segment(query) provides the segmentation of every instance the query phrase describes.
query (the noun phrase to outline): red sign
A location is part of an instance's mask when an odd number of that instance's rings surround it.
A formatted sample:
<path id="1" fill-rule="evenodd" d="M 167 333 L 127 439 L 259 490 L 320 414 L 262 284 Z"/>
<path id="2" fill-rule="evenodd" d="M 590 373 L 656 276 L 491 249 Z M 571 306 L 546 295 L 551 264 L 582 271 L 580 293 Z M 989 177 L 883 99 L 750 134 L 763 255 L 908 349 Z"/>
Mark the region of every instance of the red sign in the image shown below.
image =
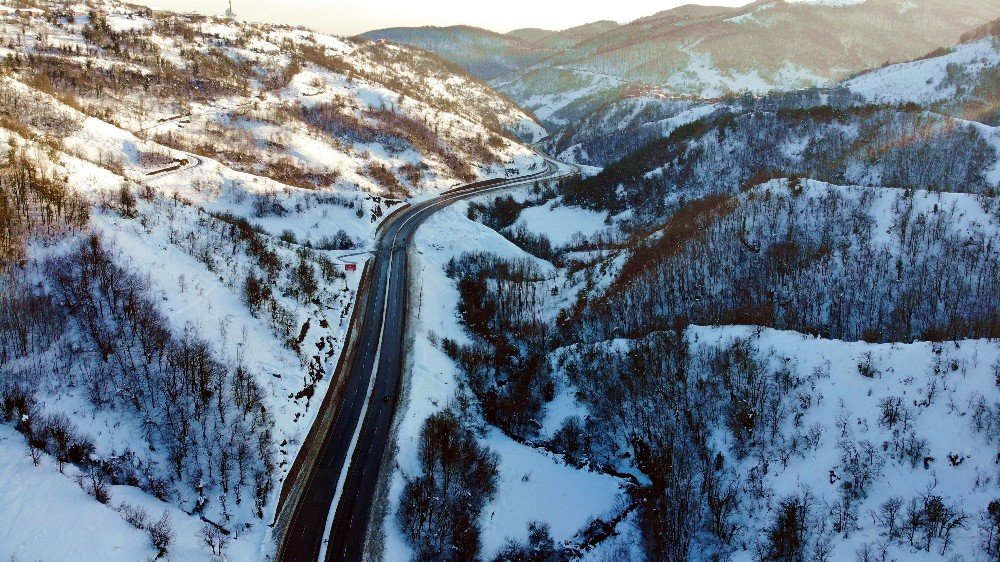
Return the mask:
<path id="1" fill-rule="evenodd" d="M 345 271 L 356 271 L 357 269 L 357 264 L 355 263 L 345 263 Z"/>

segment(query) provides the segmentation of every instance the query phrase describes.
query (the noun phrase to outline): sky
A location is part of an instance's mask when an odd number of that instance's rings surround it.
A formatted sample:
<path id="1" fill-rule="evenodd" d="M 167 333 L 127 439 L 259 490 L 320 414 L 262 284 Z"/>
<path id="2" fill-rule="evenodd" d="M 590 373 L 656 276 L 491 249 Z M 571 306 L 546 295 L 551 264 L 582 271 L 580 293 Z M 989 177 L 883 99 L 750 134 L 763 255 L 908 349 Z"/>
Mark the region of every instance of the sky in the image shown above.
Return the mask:
<path id="1" fill-rule="evenodd" d="M 466 24 L 502 32 L 524 27 L 539 27 L 558 30 L 599 20 L 613 20 L 623 23 L 683 4 L 693 3 L 732 6 L 745 5 L 752 0 L 619 0 L 615 2 L 597 2 L 585 0 L 503 0 L 499 2 L 474 0 L 233 0 L 233 8 L 238 18 L 250 21 L 303 25 L 319 31 L 343 35 L 353 35 L 383 27 Z M 136 0 L 153 8 L 221 15 L 226 9 L 228 0 Z"/>

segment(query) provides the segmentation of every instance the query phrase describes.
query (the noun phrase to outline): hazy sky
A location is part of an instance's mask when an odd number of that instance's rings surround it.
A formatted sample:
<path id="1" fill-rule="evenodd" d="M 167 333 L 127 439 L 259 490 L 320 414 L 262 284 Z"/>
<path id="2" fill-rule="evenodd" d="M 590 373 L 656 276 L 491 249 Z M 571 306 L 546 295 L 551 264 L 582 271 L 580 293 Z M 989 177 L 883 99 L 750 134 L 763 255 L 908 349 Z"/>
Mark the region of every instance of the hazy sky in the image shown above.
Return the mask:
<path id="1" fill-rule="evenodd" d="M 522 27 L 541 27 L 549 29 L 560 29 L 604 19 L 626 22 L 686 3 L 737 6 L 747 4 L 752 0 L 620 0 L 611 2 L 588 0 L 503 0 L 497 1 L 473 0 L 233 0 L 233 8 L 238 17 L 245 20 L 304 25 L 316 30 L 343 35 L 352 35 L 382 27 L 467 24 L 503 32 Z M 227 6 L 227 0 L 137 0 L 154 7 L 178 11 L 193 11 L 209 14 L 222 14 Z"/>

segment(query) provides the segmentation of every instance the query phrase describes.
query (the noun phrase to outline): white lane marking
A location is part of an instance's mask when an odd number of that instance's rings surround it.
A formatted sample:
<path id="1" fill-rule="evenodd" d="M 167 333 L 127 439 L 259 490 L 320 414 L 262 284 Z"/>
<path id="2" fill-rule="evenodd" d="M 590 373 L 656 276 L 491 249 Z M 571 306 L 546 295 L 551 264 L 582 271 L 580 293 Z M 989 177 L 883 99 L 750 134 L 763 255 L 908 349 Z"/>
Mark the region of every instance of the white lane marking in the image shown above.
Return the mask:
<path id="1" fill-rule="evenodd" d="M 358 442 L 370 400 L 374 389 L 384 333 L 388 296 L 393 272 L 392 261 L 392 251 L 390 250 L 388 275 L 385 289 L 380 331 L 376 353 L 365 399 L 345 458 L 343 467 L 338 478 L 336 492 L 329 511 L 319 554 L 318 562 L 325 562 L 333 522 L 341 499 L 352 460 L 353 454 Z"/>

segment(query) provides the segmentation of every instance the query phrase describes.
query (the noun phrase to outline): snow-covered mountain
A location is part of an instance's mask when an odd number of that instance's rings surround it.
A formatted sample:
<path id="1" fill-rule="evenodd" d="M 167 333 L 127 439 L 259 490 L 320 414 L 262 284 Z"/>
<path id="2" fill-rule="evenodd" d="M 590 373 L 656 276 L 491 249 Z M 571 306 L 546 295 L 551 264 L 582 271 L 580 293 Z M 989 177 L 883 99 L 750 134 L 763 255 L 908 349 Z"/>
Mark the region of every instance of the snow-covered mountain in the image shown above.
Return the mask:
<path id="1" fill-rule="evenodd" d="M 630 94 L 636 87 L 651 88 L 673 95 L 713 98 L 732 92 L 760 92 L 828 84 L 884 63 L 908 60 L 938 48 L 956 44 L 962 34 L 1000 15 L 1000 6 L 986 0 L 945 1 L 869 0 L 862 2 L 794 2 L 761 0 L 737 9 L 688 4 L 619 26 L 605 26 L 571 46 L 545 45 L 538 34 L 528 34 L 517 48 L 505 40 L 503 50 L 533 50 L 533 56 L 505 59 L 504 52 L 483 46 L 493 64 L 491 72 L 480 75 L 536 115 L 552 130 L 572 124 L 603 105 Z M 426 38 L 440 34 L 437 29 L 394 29 L 388 39 L 427 48 L 462 65 L 468 50 L 446 42 L 430 41 Z M 506 75 L 497 74 L 502 67 L 511 69 Z M 367 36 L 382 36 L 380 31 Z"/>
<path id="2" fill-rule="evenodd" d="M 887 105 L 912 104 L 941 114 L 991 125 L 998 124 L 1000 80 L 1000 47 L 996 38 L 998 25 L 995 21 L 963 35 L 961 43 L 951 48 L 941 48 L 910 61 L 888 65 L 862 73 L 832 86 L 794 91 L 770 96 L 771 101 L 780 98 L 784 104 L 802 107 L 825 99 L 840 106 Z M 743 103 L 732 100 L 701 100 L 652 95 L 646 91 L 605 105 L 546 139 L 545 146 L 563 159 L 586 165 L 604 166 L 655 140 L 668 137 L 674 129 L 718 110 L 748 102 L 745 96 Z"/>

